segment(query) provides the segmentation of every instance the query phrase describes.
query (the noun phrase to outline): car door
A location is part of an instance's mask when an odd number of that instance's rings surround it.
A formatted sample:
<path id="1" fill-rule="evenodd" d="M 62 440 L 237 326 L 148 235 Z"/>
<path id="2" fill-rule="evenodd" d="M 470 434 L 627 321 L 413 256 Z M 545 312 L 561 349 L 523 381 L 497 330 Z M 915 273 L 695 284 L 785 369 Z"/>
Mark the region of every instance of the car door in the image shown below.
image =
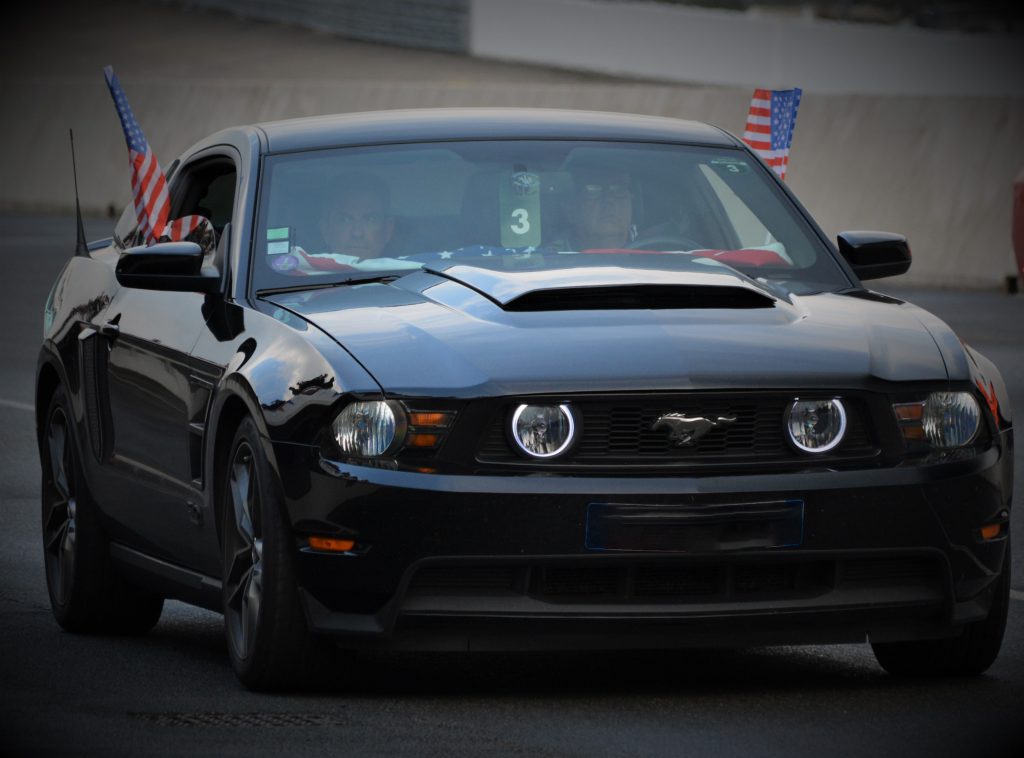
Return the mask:
<path id="1" fill-rule="evenodd" d="M 190 359 L 190 352 L 205 326 L 204 303 L 208 296 L 201 294 L 120 287 L 96 325 L 97 338 L 107 351 L 101 363 L 106 380 L 98 383 L 104 394 L 107 426 L 97 498 L 125 530 L 125 540 L 138 549 L 188 566 L 197 559 L 180 548 L 190 543 L 199 522 L 201 429 L 215 377 L 207 364 Z M 209 218 L 219 234 L 230 221 L 234 204 L 237 158 L 228 152 L 207 151 L 181 168 L 171 186 L 171 219 L 196 214 Z"/>

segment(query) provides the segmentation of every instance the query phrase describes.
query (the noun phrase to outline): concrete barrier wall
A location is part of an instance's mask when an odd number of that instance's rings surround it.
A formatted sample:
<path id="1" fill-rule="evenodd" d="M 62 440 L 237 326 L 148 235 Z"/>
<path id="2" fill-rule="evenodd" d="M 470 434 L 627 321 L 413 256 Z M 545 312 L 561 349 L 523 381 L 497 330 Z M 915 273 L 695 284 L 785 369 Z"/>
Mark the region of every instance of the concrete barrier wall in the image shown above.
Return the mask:
<path id="1" fill-rule="evenodd" d="M 807 93 L 838 94 L 867 94 L 1024 96 L 1024 39 L 1018 36 L 969 34 L 870 24 L 846 23 L 773 14 L 721 10 L 642 2 L 613 2 L 609 0 L 471 0 L 470 52 L 480 57 L 679 82 L 750 87 L 803 87 Z"/>
<path id="2" fill-rule="evenodd" d="M 1024 159 L 1024 99 L 806 96 L 801 107 L 791 155 L 789 184 L 830 235 L 844 229 L 880 229 L 907 234 L 915 255 L 912 271 L 901 280 L 906 284 L 994 287 L 1015 270 L 1011 239 L 1013 180 Z M 191 144 L 214 130 L 230 125 L 324 113 L 411 107 L 464 106 L 534 106 L 644 113 L 709 121 L 734 132 L 741 131 L 750 96 L 748 90 L 648 85 L 501 85 L 414 83 L 231 83 L 152 80 L 126 82 L 133 107 L 156 153 L 165 165 Z M 0 122 L 0 160 L 6 180 L 0 184 L 0 209 L 64 211 L 74 206 L 67 129 L 75 127 L 82 205 L 89 212 L 103 212 L 109 204 L 121 208 L 129 198 L 127 152 L 108 92 L 98 76 L 87 81 L 3 82 L 0 92 L 4 102 L 21 104 L 20 118 Z"/>
<path id="3" fill-rule="evenodd" d="M 468 0 L 164 0 L 188 6 L 224 10 L 243 17 L 288 23 L 338 34 L 352 39 L 451 52 L 467 52 L 469 45 Z"/>
<path id="4" fill-rule="evenodd" d="M 775 12 L 748 12 L 629 0 L 162 0 L 171 4 L 222 10 L 247 18 L 270 20 L 331 32 L 352 39 L 472 54 L 476 57 L 692 84 L 783 88 L 800 85 L 807 93 L 997 96 L 1024 96 L 1024 40 L 1019 36 L 964 33 L 806 18 Z"/>

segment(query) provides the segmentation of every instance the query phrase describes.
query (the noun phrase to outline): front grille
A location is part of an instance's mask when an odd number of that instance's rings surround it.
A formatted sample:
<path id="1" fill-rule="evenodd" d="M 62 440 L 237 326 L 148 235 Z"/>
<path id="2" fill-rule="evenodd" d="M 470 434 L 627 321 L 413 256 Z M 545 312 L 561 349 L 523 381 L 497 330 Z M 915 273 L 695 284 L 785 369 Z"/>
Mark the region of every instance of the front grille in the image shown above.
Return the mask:
<path id="1" fill-rule="evenodd" d="M 248 712 L 200 712 L 129 712 L 130 717 L 150 725 L 166 727 L 225 727 L 245 729 L 256 727 L 299 727 L 344 726 L 348 723 L 346 719 L 335 713 Z"/>
<path id="2" fill-rule="evenodd" d="M 771 561 L 724 559 L 719 561 L 603 562 L 538 563 L 433 565 L 419 569 L 409 582 L 409 597 L 440 596 L 499 597 L 514 594 L 544 601 L 562 603 L 613 604 L 634 602 L 648 604 L 778 600 L 815 597 L 836 589 L 911 587 L 942 588 L 944 566 L 936 559 L 918 556 L 900 556 L 881 559 L 797 557 Z"/>
<path id="3" fill-rule="evenodd" d="M 531 585 L 532 593 L 542 597 L 558 597 L 575 596 L 598 597 L 613 597 L 619 595 L 624 589 L 620 586 L 626 577 L 621 571 L 614 568 L 602 568 L 552 567 L 539 570 Z"/>
<path id="4" fill-rule="evenodd" d="M 414 588 L 428 587 L 437 590 L 451 589 L 462 590 L 513 590 L 516 573 L 512 567 L 504 566 L 478 566 L 468 571 L 457 568 L 445 567 L 422 567 L 415 576 L 411 585 Z"/>
<path id="5" fill-rule="evenodd" d="M 723 577 L 720 570 L 713 567 L 694 567 L 690 568 L 670 566 L 666 567 L 654 565 L 640 568 L 636 573 L 634 581 L 634 590 L 637 595 L 643 597 L 699 597 L 712 595 L 720 591 Z"/>
<path id="6" fill-rule="evenodd" d="M 898 579 L 909 582 L 923 582 L 928 580 L 932 571 L 932 563 L 926 558 L 912 559 L 872 558 L 845 562 L 842 571 L 842 582 L 858 586 L 878 586 Z"/>
<path id="7" fill-rule="evenodd" d="M 601 466 L 715 462 L 726 463 L 808 461 L 808 456 L 797 452 L 788 444 L 784 427 L 785 412 L 794 399 L 794 393 L 765 393 L 755 396 L 693 393 L 685 395 L 634 397 L 621 401 L 606 399 L 581 399 L 571 401 L 581 426 L 579 443 L 570 452 L 547 465 Z M 866 424 L 867 408 L 857 399 L 843 397 L 847 408 L 848 426 L 844 441 L 833 451 L 813 461 L 872 457 L 878 451 Z M 735 417 L 736 421 L 713 429 L 691 446 L 675 447 L 664 429 L 656 431 L 652 428 L 659 417 L 669 412 L 709 418 Z M 509 444 L 507 430 L 509 412 L 516 404 L 510 404 L 496 412 L 480 444 L 477 460 L 484 463 L 525 463 Z"/>

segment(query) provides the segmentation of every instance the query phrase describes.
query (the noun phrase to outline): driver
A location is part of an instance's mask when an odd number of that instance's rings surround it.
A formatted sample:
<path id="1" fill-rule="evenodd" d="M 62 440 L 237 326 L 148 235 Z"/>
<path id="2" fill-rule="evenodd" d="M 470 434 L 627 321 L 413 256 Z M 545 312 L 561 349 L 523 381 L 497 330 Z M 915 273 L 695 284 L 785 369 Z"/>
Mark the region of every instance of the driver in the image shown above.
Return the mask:
<path id="1" fill-rule="evenodd" d="M 633 192 L 630 177 L 626 172 L 608 168 L 588 168 L 577 168 L 573 173 L 573 191 L 569 204 L 569 247 L 573 250 L 600 249 L 623 249 L 637 237 L 636 228 L 633 222 Z"/>
<path id="2" fill-rule="evenodd" d="M 334 184 L 326 193 L 320 217 L 320 232 L 327 245 L 325 252 L 349 255 L 359 259 L 380 258 L 394 231 L 394 218 L 389 214 L 390 193 L 386 183 L 368 173 L 346 176 Z"/>
<path id="3" fill-rule="evenodd" d="M 420 268 L 420 263 L 388 257 L 386 250 L 395 230 L 395 221 L 390 212 L 390 193 L 386 184 L 372 174 L 347 174 L 334 181 L 321 197 L 317 227 L 323 240 L 321 252 L 310 253 L 299 246 L 291 247 L 290 254 L 273 256 L 269 264 L 274 271 L 294 276 L 322 274 L 358 270 L 403 269 Z"/>

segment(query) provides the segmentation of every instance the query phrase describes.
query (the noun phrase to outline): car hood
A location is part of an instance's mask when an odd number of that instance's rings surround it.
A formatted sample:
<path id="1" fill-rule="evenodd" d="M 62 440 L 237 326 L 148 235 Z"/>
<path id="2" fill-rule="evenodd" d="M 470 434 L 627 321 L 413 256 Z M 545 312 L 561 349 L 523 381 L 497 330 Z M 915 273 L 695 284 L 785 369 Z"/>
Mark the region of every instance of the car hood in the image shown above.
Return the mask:
<path id="1" fill-rule="evenodd" d="M 859 388 L 876 381 L 931 381 L 947 379 L 946 363 L 960 345 L 945 325 L 910 304 L 870 293 L 783 295 L 730 270 L 706 273 L 649 271 L 611 267 L 552 271 L 504 272 L 455 266 L 433 271 L 417 271 L 389 283 L 377 282 L 269 296 L 267 300 L 300 316 L 333 337 L 373 375 L 385 391 L 395 395 L 469 397 L 544 393 L 725 388 Z"/>

